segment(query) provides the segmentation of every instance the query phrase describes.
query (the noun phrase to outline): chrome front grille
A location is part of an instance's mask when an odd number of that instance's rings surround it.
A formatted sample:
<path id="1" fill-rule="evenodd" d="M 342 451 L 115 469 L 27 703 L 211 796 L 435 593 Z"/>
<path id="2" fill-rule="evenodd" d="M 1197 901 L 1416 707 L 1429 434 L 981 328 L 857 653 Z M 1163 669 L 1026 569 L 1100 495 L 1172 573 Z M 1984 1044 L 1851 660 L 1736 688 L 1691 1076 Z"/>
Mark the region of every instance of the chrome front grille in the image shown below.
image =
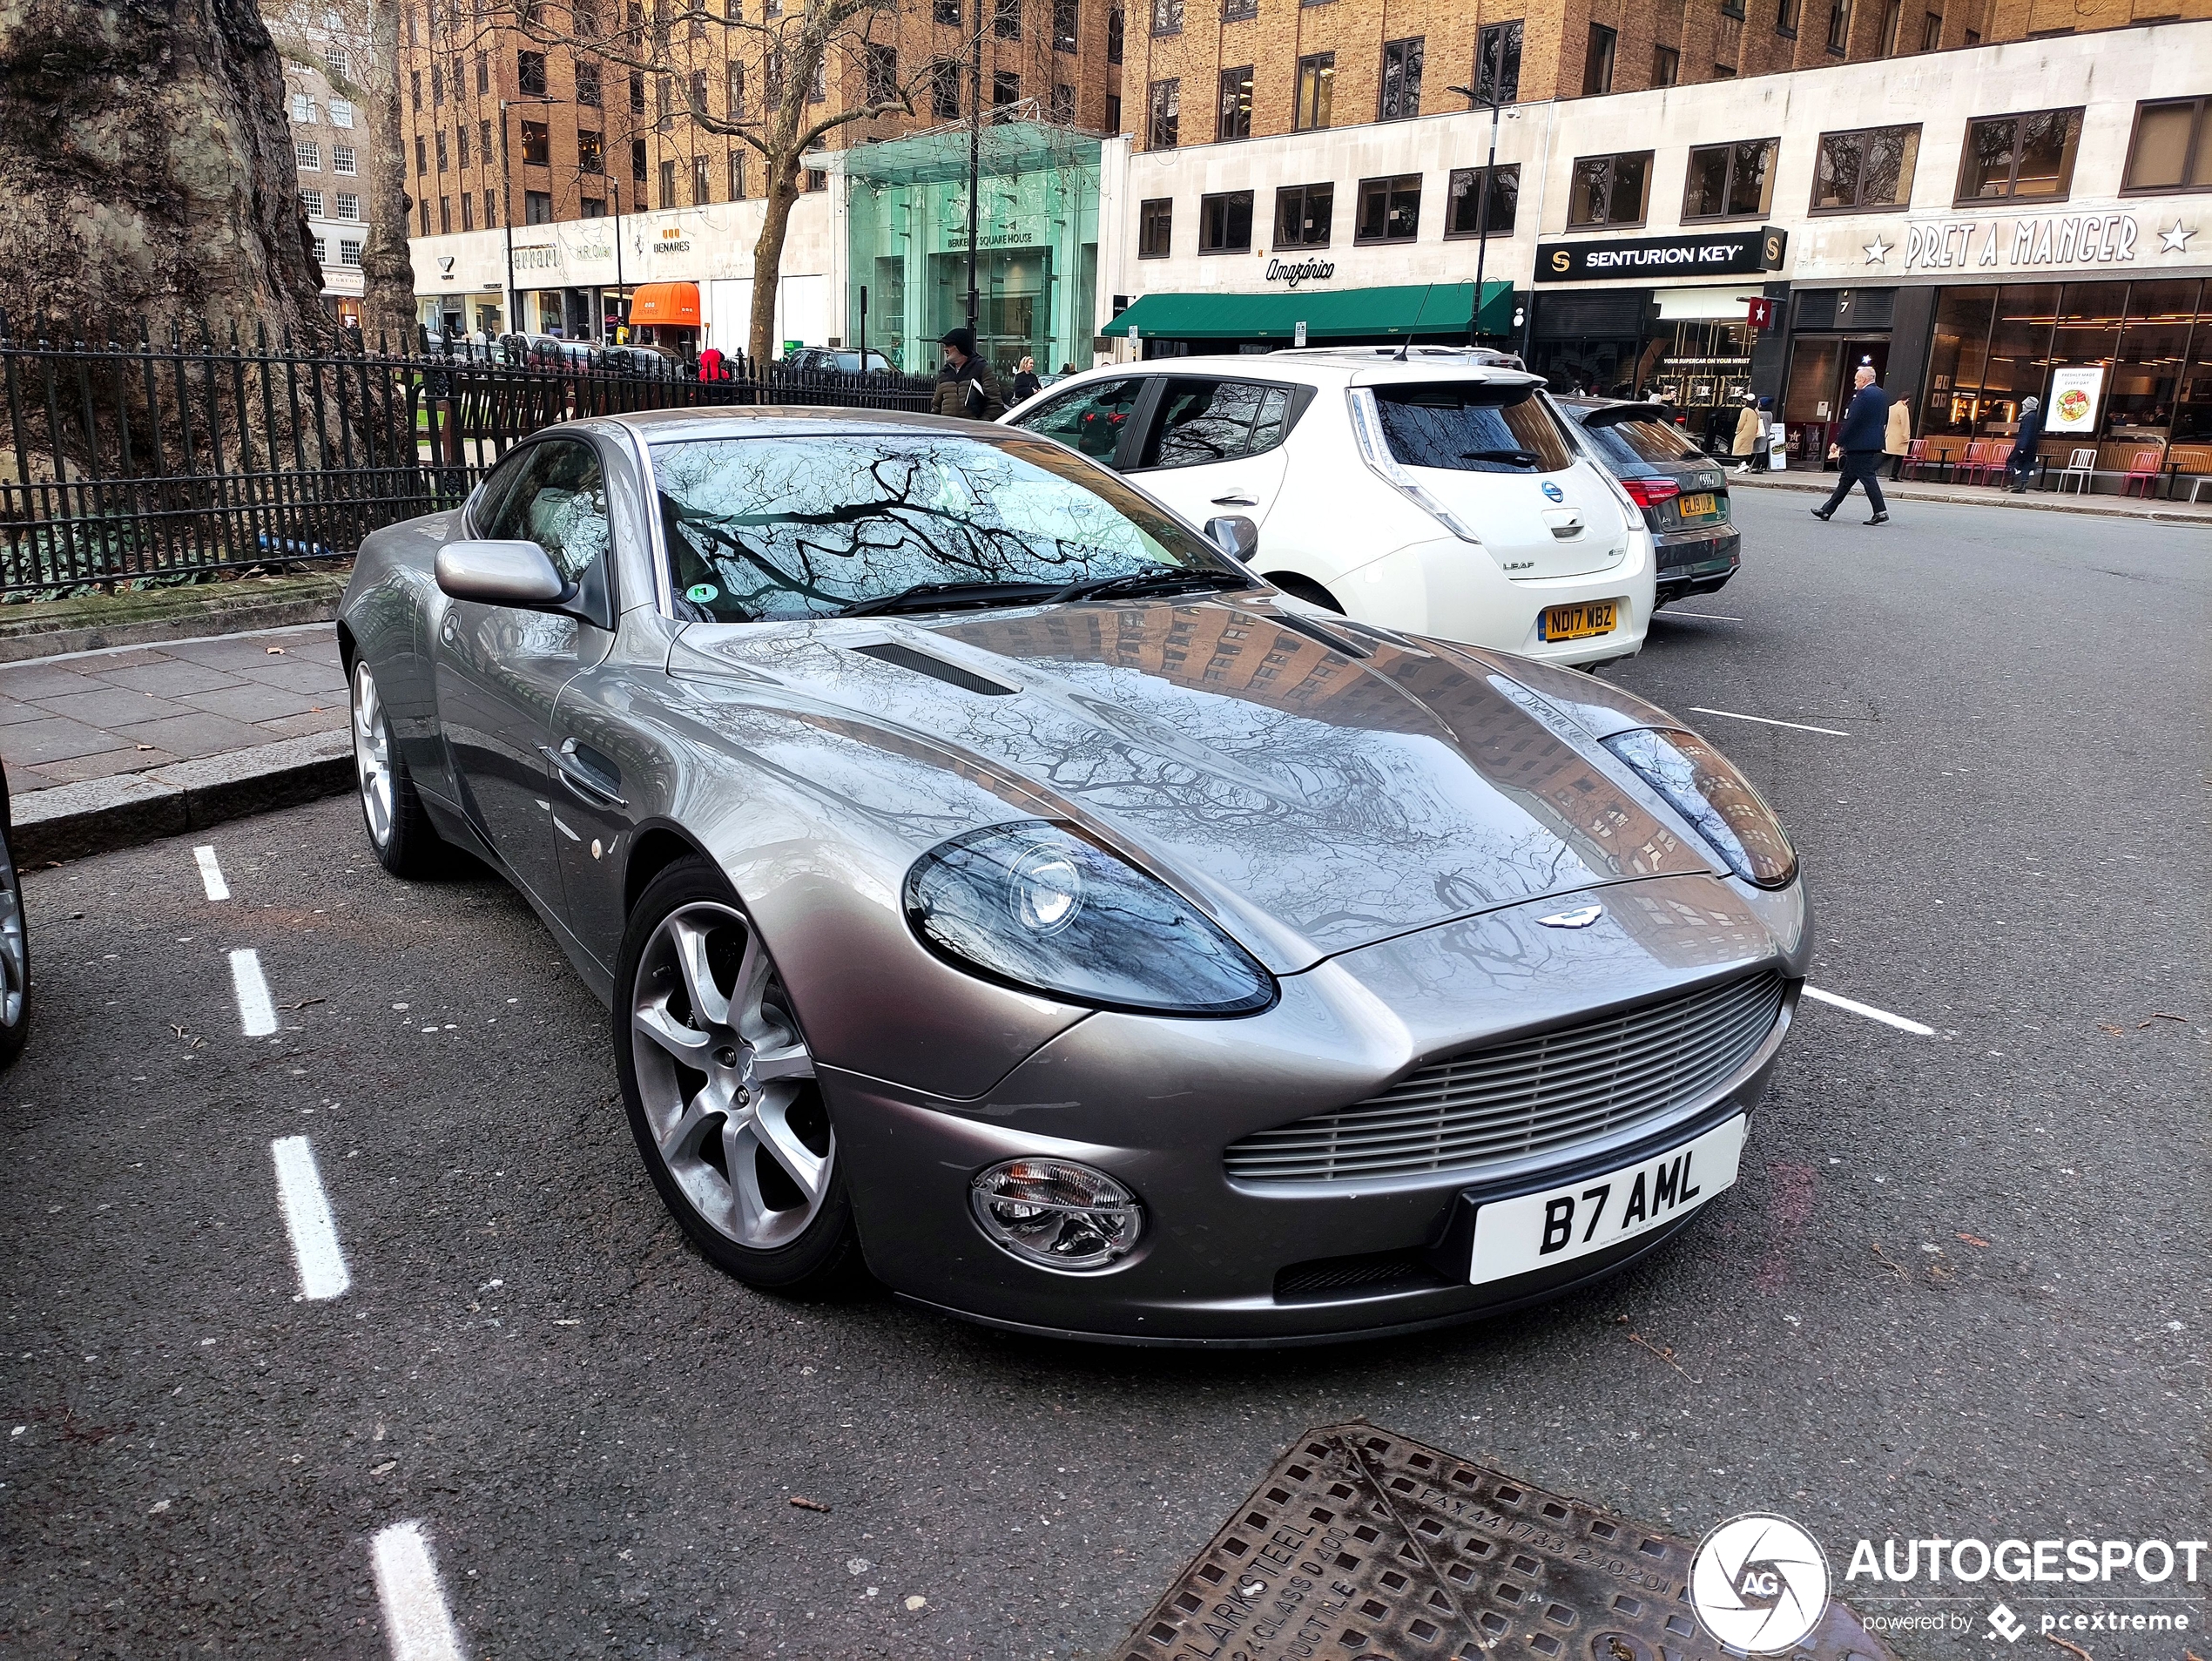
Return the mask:
<path id="1" fill-rule="evenodd" d="M 1228 1176 L 1244 1182 L 1345 1181 L 1480 1166 L 1602 1136 L 1689 1105 L 1721 1086 L 1756 1054 L 1780 1018 L 1786 988 L 1780 975 L 1767 973 L 1659 1001 L 1599 1019 L 1442 1059 L 1418 1070 L 1383 1094 L 1344 1110 L 1251 1134 L 1230 1145 L 1224 1157 Z"/>

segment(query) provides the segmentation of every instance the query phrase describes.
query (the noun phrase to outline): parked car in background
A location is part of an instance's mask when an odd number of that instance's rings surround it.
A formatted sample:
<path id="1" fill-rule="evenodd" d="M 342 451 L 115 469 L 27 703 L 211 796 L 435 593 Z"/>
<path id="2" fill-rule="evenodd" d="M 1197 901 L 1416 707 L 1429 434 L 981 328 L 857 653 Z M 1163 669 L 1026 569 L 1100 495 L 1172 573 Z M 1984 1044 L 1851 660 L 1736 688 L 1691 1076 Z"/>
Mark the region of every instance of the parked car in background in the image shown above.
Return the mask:
<path id="1" fill-rule="evenodd" d="M 802 348 L 786 355 L 782 363 L 788 368 L 819 373 L 853 374 L 893 372 L 894 366 L 883 354 L 870 348 L 864 356 L 860 350 L 821 348 Z"/>
<path id="2" fill-rule="evenodd" d="M 680 360 L 669 349 L 649 346 L 624 344 L 606 347 L 601 353 L 601 367 L 614 372 L 666 376 L 680 368 Z"/>
<path id="3" fill-rule="evenodd" d="M 1653 603 L 1652 534 L 1636 504 L 1607 470 L 1586 456 L 1538 377 L 1488 352 L 1332 349 L 1229 357 L 1166 359 L 1081 372 L 1008 415 L 1008 424 L 1054 437 L 1112 467 L 1195 524 L 1222 515 L 1249 518 L 1257 536 L 1251 566 L 1289 595 L 1358 620 L 1577 665 L 1616 659 L 1641 648 Z"/>
<path id="4" fill-rule="evenodd" d="M 13 855 L 12 806 L 3 764 L 0 764 L 0 1068 L 11 1063 L 26 1043 L 30 1010 L 29 954 L 19 872 Z"/>
<path id="5" fill-rule="evenodd" d="M 1696 447 L 1660 405 L 1584 397 L 1561 397 L 1556 402 L 1581 428 L 1595 450 L 1642 510 L 1656 544 L 1655 604 L 1663 605 L 1685 596 L 1714 591 L 1725 585 L 1740 565 L 1740 531 L 1732 523 L 1725 466 Z"/>

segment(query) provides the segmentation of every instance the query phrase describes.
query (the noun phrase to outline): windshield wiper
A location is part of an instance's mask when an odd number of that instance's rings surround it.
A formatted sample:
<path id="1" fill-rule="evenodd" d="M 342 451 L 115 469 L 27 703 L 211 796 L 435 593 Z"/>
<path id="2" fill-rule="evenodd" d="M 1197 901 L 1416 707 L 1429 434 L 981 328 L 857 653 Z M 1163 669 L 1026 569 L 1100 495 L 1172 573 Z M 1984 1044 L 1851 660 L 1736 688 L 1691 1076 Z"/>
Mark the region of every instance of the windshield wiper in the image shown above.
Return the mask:
<path id="1" fill-rule="evenodd" d="M 1460 453 L 1460 459 L 1505 463 L 1524 467 L 1535 467 L 1541 459 L 1534 452 L 1519 449 L 1486 449 Z"/>
<path id="2" fill-rule="evenodd" d="M 1256 585 L 1254 580 L 1236 573 L 1187 570 L 1129 572 L 1109 577 L 1083 579 L 1069 584 L 1050 595 L 1048 603 L 1055 604 L 1109 597 L 1175 591 L 1202 587 L 1211 591 L 1226 587 L 1244 588 Z"/>
<path id="3" fill-rule="evenodd" d="M 1056 584 L 1036 582 L 986 582 L 970 581 L 927 583 L 914 585 L 892 594 L 862 601 L 843 607 L 836 615 L 847 617 L 907 611 L 924 611 L 971 604 L 1011 604 L 1057 598 Z"/>

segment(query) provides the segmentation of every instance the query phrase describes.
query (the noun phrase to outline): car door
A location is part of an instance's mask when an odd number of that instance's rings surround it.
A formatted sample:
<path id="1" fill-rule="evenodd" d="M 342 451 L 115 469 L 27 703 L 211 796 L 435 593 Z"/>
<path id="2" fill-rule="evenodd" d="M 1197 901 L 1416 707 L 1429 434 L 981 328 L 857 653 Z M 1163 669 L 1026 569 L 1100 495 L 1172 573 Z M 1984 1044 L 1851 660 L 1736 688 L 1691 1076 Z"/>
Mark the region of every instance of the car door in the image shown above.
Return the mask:
<path id="1" fill-rule="evenodd" d="M 577 606 L 599 619 L 590 623 L 570 615 L 448 599 L 439 624 L 434 656 L 439 712 L 463 810 L 518 883 L 550 914 L 560 903 L 550 785 L 552 711 L 561 686 L 585 664 L 604 656 L 611 639 L 610 530 L 604 477 L 594 447 L 583 438 L 563 436 L 537 440 L 517 453 L 494 475 L 471 516 L 473 535 L 488 540 L 535 540 L 577 588 Z"/>
<path id="2" fill-rule="evenodd" d="M 1145 384 L 1143 376 L 1130 375 L 1090 381 L 1042 402 L 1035 409 L 1025 411 L 1009 424 L 1055 438 L 1106 466 L 1115 466 Z"/>
<path id="3" fill-rule="evenodd" d="M 1226 377 L 1167 376 L 1129 472 L 1138 483 L 1196 524 L 1222 514 L 1246 517 L 1263 529 L 1283 483 L 1286 461 L 1282 442 L 1294 416 L 1294 388 Z"/>

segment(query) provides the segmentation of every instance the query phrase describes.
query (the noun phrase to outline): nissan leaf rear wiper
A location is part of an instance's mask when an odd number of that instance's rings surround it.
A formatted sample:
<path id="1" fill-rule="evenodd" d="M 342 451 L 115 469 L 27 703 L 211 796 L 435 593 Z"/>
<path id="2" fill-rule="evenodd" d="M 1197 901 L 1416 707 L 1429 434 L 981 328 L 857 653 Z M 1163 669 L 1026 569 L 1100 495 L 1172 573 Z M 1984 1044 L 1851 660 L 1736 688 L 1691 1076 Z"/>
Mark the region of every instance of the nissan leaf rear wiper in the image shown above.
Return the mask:
<path id="1" fill-rule="evenodd" d="M 1480 449 L 1460 453 L 1460 459 L 1495 463 L 1532 468 L 1537 465 L 1541 458 L 1534 453 L 1525 449 L 1500 448 Z"/>
<path id="2" fill-rule="evenodd" d="M 1049 583 L 958 581 L 920 584 L 883 597 L 860 601 L 843 608 L 836 615 L 847 617 L 912 611 L 927 611 L 972 604 L 1012 604 L 1056 598 L 1057 585 Z"/>

